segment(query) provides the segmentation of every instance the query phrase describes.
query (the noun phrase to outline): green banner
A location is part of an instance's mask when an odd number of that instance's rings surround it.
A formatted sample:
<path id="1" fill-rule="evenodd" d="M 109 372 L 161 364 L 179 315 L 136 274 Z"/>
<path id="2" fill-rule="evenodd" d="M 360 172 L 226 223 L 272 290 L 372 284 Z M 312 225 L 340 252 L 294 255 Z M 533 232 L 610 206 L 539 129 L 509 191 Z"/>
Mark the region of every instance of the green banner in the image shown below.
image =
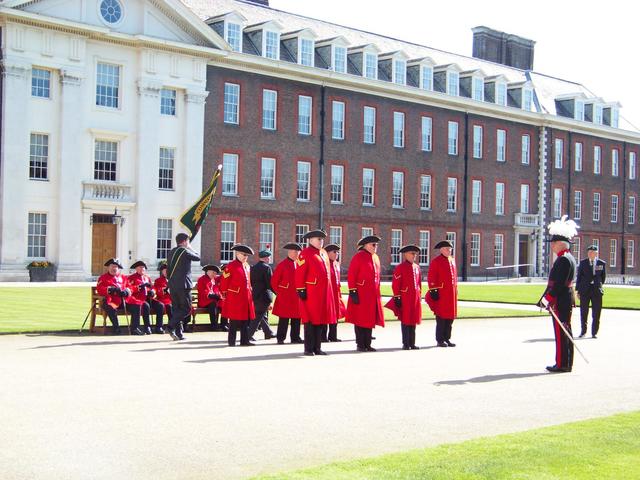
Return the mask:
<path id="1" fill-rule="evenodd" d="M 181 224 L 191 233 L 191 242 L 195 237 L 204 223 L 212 202 L 216 189 L 218 180 L 221 174 L 221 166 L 219 166 L 215 172 L 211 181 L 208 187 L 201 195 L 198 199 L 182 216 L 180 220 Z"/>

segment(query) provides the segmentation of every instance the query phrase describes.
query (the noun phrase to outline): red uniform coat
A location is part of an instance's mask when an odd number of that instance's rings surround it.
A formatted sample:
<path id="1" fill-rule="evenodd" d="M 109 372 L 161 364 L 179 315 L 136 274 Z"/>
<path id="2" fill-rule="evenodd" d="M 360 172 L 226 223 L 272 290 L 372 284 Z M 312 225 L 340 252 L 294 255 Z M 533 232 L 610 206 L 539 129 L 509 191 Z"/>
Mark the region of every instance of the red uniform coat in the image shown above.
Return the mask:
<path id="1" fill-rule="evenodd" d="M 97 285 L 97 294 L 104 296 L 107 304 L 116 309 L 120 307 L 123 299 L 118 295 L 111 295 L 107 292 L 109 287 L 115 287 L 124 290 L 127 288 L 127 279 L 124 275 L 120 274 L 114 276 L 109 273 L 105 273 L 98 278 Z"/>
<path id="2" fill-rule="evenodd" d="M 362 249 L 352 258 L 348 271 L 348 286 L 350 291 L 356 288 L 360 302 L 356 305 L 350 297 L 348 301 L 346 321 L 360 327 L 367 328 L 373 328 L 377 325 L 384 327 L 384 319 L 381 301 L 380 288 L 380 261 L 378 256 Z"/>
<path id="3" fill-rule="evenodd" d="M 216 299 L 210 299 L 208 294 L 215 294 L 220 296 L 220 290 L 215 278 L 211 279 L 206 273 L 199 278 L 197 282 L 198 300 L 198 307 L 203 308 L 207 307 L 212 303 L 216 303 Z"/>
<path id="4" fill-rule="evenodd" d="M 337 320 L 344 318 L 346 315 L 346 306 L 343 300 L 341 292 L 340 269 L 340 263 L 337 261 L 330 260 L 331 270 L 331 280 L 332 288 L 336 305 L 336 312 Z"/>
<path id="5" fill-rule="evenodd" d="M 302 322 L 317 325 L 336 323 L 335 305 L 331 283 L 331 270 L 327 253 L 312 246 L 309 246 L 302 250 L 298 259 L 295 274 L 295 281 L 296 289 L 306 289 L 307 295 L 307 300 L 299 300 L 300 314 Z"/>
<path id="6" fill-rule="evenodd" d="M 392 288 L 394 296 L 401 298 L 401 307 L 397 309 L 393 297 L 385 306 L 393 311 L 400 320 L 402 324 L 411 326 L 420 325 L 422 316 L 421 297 L 421 274 L 419 266 L 415 263 L 405 261 L 397 265 L 393 273 Z"/>
<path id="7" fill-rule="evenodd" d="M 288 257 L 277 265 L 273 273 L 271 281 L 271 289 L 276 293 L 276 297 L 272 312 L 275 315 L 282 318 L 291 318 L 300 319 L 299 299 L 296 291 L 295 280 L 296 262 Z"/>
<path id="8" fill-rule="evenodd" d="M 220 289 L 225 299 L 223 303 L 221 316 L 233 320 L 238 320 L 243 321 L 255 319 L 255 311 L 250 280 L 250 266 L 241 262 L 236 259 L 226 265 L 220 284 Z"/>
<path id="9" fill-rule="evenodd" d="M 153 293 L 152 287 L 143 287 L 142 290 L 138 287 L 146 283 L 151 284 L 151 280 L 148 275 L 135 273 L 127 277 L 127 283 L 128 287 L 131 291 L 131 295 L 126 298 L 126 303 L 130 305 L 141 305 L 147 301 L 147 296 Z"/>
<path id="10" fill-rule="evenodd" d="M 167 277 L 161 276 L 155 280 L 154 284 L 154 288 L 156 295 L 155 300 L 165 305 L 171 305 L 171 298 L 169 293 L 165 293 L 165 290 L 168 289 L 168 282 Z"/>
<path id="11" fill-rule="evenodd" d="M 452 320 L 456 318 L 457 314 L 457 272 L 454 258 L 438 255 L 431 261 L 428 272 L 427 281 L 428 279 L 429 290 L 438 289 L 439 295 L 439 299 L 436 301 L 432 299 L 428 291 L 425 296 L 425 300 L 435 315 L 442 319 Z"/>

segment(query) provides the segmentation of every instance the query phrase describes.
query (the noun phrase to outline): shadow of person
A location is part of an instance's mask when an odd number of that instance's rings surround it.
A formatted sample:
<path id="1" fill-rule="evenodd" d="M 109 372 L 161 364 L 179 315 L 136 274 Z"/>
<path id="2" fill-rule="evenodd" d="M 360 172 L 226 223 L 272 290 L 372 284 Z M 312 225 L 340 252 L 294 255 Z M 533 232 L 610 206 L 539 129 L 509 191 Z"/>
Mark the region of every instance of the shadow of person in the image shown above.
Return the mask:
<path id="1" fill-rule="evenodd" d="M 306 358 L 302 351 L 297 352 L 293 352 L 273 354 L 257 355 L 219 358 L 215 358 L 195 360 L 187 360 L 186 363 L 201 363 L 201 364 L 217 362 L 223 363 L 232 362 L 254 361 L 273 360 L 282 360 L 298 358 Z M 359 352 L 355 350 L 327 351 L 328 355 L 326 356 L 349 355 L 374 355 L 377 353 L 385 353 L 403 350 L 400 348 L 394 348 L 388 347 L 386 348 L 378 348 L 376 352 Z M 229 347 L 232 348 L 243 348 L 241 347 Z M 317 357 L 324 357 L 320 355 Z"/>
<path id="2" fill-rule="evenodd" d="M 550 342 L 554 342 L 554 339 L 552 338 L 535 338 L 537 339 L 532 339 L 524 340 L 523 343 L 537 343 Z"/>
<path id="3" fill-rule="evenodd" d="M 485 383 L 506 380 L 542 376 L 548 376 L 549 374 L 545 372 L 537 372 L 533 373 L 516 373 L 496 375 L 488 375 L 461 380 L 454 380 L 433 382 L 435 386 L 450 385 L 460 385 L 476 383 Z"/>

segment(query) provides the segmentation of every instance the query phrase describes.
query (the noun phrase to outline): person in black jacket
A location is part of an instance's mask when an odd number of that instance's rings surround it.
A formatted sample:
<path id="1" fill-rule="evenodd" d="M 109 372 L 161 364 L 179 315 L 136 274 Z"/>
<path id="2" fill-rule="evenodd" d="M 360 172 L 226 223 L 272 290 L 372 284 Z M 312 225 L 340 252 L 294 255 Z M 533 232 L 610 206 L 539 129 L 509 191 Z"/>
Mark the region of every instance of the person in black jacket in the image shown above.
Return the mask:
<path id="1" fill-rule="evenodd" d="M 589 308 L 591 302 L 592 314 L 592 337 L 595 339 L 599 329 L 599 324 L 602 305 L 602 299 L 604 292 L 603 288 L 606 278 L 606 263 L 598 258 L 598 247 L 594 245 L 587 247 L 587 252 L 588 258 L 582 260 L 578 267 L 576 285 L 577 291 L 580 299 L 581 331 L 580 337 L 584 337 L 587 331 L 587 324 Z"/>
<path id="2" fill-rule="evenodd" d="M 259 261 L 251 267 L 250 273 L 250 277 L 252 292 L 256 315 L 256 318 L 251 321 L 249 325 L 249 335 L 251 339 L 258 328 L 261 328 L 265 336 L 266 341 L 277 336 L 270 328 L 268 321 L 268 314 L 271 309 L 275 294 L 272 289 L 271 284 L 272 270 L 269 265 L 272 253 L 266 249 L 259 252 Z"/>
<path id="3" fill-rule="evenodd" d="M 191 277 L 191 262 L 196 261 L 200 261 L 200 257 L 198 253 L 191 249 L 188 235 L 184 233 L 178 233 L 176 237 L 177 246 L 169 252 L 168 259 L 168 284 L 173 307 L 172 317 L 169 322 L 169 333 L 174 340 L 183 340 L 183 323 L 188 323 L 190 318 L 191 313 L 192 301 L 191 292 L 193 285 Z"/>

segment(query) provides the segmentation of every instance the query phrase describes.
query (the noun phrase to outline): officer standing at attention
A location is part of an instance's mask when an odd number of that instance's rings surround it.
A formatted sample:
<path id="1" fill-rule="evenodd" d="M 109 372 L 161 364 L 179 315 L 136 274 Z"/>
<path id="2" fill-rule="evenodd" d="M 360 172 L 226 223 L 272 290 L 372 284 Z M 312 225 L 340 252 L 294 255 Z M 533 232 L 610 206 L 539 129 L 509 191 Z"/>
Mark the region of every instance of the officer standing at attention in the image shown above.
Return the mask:
<path id="1" fill-rule="evenodd" d="M 436 317 L 436 339 L 438 347 L 455 347 L 456 345 L 450 341 L 453 323 L 457 315 L 457 271 L 454 258 L 452 255 L 453 245 L 447 240 L 437 243 L 434 248 L 440 251 L 440 255 L 434 257 L 430 264 L 427 276 L 428 284 L 428 290 L 425 296 L 425 300 Z"/>
<path id="2" fill-rule="evenodd" d="M 279 321 L 277 329 L 277 340 L 278 344 L 284 344 L 287 334 L 289 323 L 291 323 L 290 339 L 292 344 L 304 343 L 300 336 L 300 307 L 295 285 L 295 272 L 297 265 L 296 261 L 302 248 L 298 243 L 288 243 L 283 247 L 287 252 L 287 257 L 279 263 L 276 267 L 271 280 L 272 290 L 276 292 L 276 297 L 273 308 L 273 314 L 279 316 Z"/>
<path id="3" fill-rule="evenodd" d="M 166 313 L 169 320 L 171 319 L 172 315 L 171 297 L 168 291 L 167 272 L 167 263 L 162 263 L 159 267 L 159 272 L 160 276 L 154 281 L 154 289 L 156 294 L 155 299 L 152 300 L 152 308 L 156 316 L 156 326 L 154 332 L 158 334 L 164 334 L 163 321 L 164 314 Z"/>
<path id="4" fill-rule="evenodd" d="M 581 329 L 580 337 L 584 337 L 587 331 L 587 324 L 590 302 L 592 310 L 592 337 L 595 339 L 599 329 L 599 324 L 602 305 L 602 299 L 604 292 L 603 288 L 606 278 L 606 263 L 598 258 L 598 247 L 594 245 L 587 247 L 587 252 L 588 258 L 582 260 L 578 267 L 577 274 L 576 287 L 580 301 Z"/>
<path id="5" fill-rule="evenodd" d="M 343 341 L 337 337 L 337 327 L 338 321 L 346 316 L 346 306 L 342 297 L 341 288 L 341 282 L 340 278 L 341 274 L 340 264 L 338 260 L 339 256 L 340 246 L 336 244 L 328 244 L 325 248 L 330 261 L 331 271 L 331 281 L 336 307 L 336 323 L 333 322 L 328 325 L 328 337 L 325 341 L 324 337 L 322 341 L 337 342 Z M 324 336 L 324 329 L 323 331 L 323 338 Z"/>
<path id="6" fill-rule="evenodd" d="M 271 260 L 272 253 L 268 250 L 263 250 L 258 253 L 259 261 L 250 268 L 250 275 L 254 306 L 256 311 L 256 317 L 252 319 L 249 325 L 249 335 L 251 340 L 253 340 L 253 336 L 258 328 L 262 329 L 266 341 L 277 336 L 271 329 L 268 322 L 268 315 L 272 307 L 272 303 L 275 298 L 275 294 L 271 286 L 272 270 L 269 264 Z"/>
<path id="7" fill-rule="evenodd" d="M 235 254 L 235 259 L 227 264 L 223 272 L 220 284 L 220 289 L 223 296 L 222 316 L 230 321 L 228 333 L 228 346 L 235 346 L 237 331 L 240 330 L 240 346 L 254 346 L 250 341 L 249 328 L 249 322 L 256 317 L 252 294 L 250 275 L 250 267 L 248 263 L 248 256 L 254 254 L 253 249 L 246 245 L 236 244 L 230 248 Z"/>
<path id="8" fill-rule="evenodd" d="M 191 315 L 192 301 L 191 291 L 193 286 L 191 275 L 191 262 L 196 261 L 200 261 L 200 257 L 198 253 L 191 249 L 188 235 L 184 233 L 178 233 L 176 237 L 177 246 L 169 252 L 168 259 L 168 283 L 173 309 L 173 315 L 169 322 L 169 333 L 174 340 L 183 340 L 183 323 L 188 323 Z"/>

